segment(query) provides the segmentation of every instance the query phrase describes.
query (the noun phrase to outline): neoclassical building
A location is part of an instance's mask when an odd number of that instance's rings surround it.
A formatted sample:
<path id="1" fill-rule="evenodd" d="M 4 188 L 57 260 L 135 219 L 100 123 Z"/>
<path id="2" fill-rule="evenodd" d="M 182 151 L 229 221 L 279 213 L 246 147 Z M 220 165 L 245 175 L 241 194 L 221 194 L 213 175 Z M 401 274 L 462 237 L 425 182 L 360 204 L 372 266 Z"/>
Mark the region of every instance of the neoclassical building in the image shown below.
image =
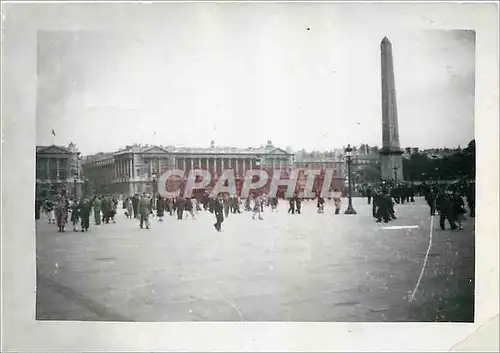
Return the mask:
<path id="1" fill-rule="evenodd" d="M 293 168 L 305 169 L 310 168 L 331 168 L 335 170 L 334 179 L 338 187 L 342 187 L 344 178 L 344 162 L 332 160 L 324 161 L 316 161 L 307 166 L 300 161 L 295 161 L 294 154 L 275 146 L 269 140 L 265 146 L 251 148 L 218 147 L 212 142 L 208 148 L 164 146 L 147 146 L 133 145 L 112 153 L 101 153 L 86 157 L 83 162 L 83 168 L 89 191 L 119 195 L 131 195 L 137 192 L 153 192 L 153 180 L 168 169 L 180 169 L 188 173 L 192 169 L 199 169 L 208 170 L 216 180 L 223 170 L 234 169 L 236 181 L 241 180 L 247 170 L 256 168 L 272 170 L 279 170 L 285 177 L 290 174 Z"/>
<path id="2" fill-rule="evenodd" d="M 58 146 L 54 145 L 48 146 L 36 146 L 36 189 L 35 194 L 37 198 L 43 198 L 50 197 L 58 193 L 61 193 L 71 197 L 80 197 L 83 192 L 83 183 L 80 153 L 73 143 L 68 146 Z"/>

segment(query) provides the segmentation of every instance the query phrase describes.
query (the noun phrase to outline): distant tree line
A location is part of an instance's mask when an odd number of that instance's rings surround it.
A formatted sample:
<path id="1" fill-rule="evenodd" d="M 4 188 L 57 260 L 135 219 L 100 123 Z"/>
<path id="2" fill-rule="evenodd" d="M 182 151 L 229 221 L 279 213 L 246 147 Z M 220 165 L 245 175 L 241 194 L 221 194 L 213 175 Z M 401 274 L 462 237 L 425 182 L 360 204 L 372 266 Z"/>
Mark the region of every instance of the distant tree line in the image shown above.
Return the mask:
<path id="1" fill-rule="evenodd" d="M 420 151 L 411 153 L 409 158 L 403 158 L 403 170 L 405 180 L 419 181 L 428 180 L 449 180 L 461 178 L 475 179 L 475 140 L 472 140 L 466 148 L 453 151 L 451 154 L 435 158 Z"/>

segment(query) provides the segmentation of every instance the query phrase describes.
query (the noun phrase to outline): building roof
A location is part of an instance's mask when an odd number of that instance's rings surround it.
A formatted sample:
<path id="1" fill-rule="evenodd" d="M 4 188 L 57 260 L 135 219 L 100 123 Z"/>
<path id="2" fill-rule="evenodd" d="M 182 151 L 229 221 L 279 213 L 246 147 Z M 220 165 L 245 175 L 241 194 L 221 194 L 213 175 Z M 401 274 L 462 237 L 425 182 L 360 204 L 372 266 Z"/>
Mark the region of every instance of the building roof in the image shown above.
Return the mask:
<path id="1" fill-rule="evenodd" d="M 86 161 L 95 161 L 110 158 L 114 156 L 131 153 L 137 153 L 137 154 L 150 152 L 151 153 L 191 154 L 239 154 L 243 155 L 274 154 L 280 154 L 286 156 L 292 156 L 293 154 L 283 149 L 276 147 L 271 144 L 264 145 L 266 146 L 242 148 L 221 146 L 203 147 L 164 146 L 160 145 L 144 145 L 136 144 L 124 147 L 115 152 L 107 153 L 100 153 L 86 157 Z"/>
<path id="2" fill-rule="evenodd" d="M 95 162 L 98 161 L 106 160 L 110 159 L 114 157 L 114 153 L 103 153 L 101 152 L 93 155 L 85 156 L 82 160 L 83 163 Z"/>
<path id="3" fill-rule="evenodd" d="M 36 153 L 60 153 L 69 154 L 77 152 L 69 148 L 65 146 L 51 145 L 47 146 L 36 146 Z"/>

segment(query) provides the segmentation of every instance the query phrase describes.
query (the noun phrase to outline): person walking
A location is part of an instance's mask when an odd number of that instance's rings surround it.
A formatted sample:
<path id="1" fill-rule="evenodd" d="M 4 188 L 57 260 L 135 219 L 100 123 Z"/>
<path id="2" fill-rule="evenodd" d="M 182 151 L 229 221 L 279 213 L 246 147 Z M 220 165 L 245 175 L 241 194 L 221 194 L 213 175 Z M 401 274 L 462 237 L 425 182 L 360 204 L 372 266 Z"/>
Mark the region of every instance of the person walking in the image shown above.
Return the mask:
<path id="1" fill-rule="evenodd" d="M 139 197 L 138 202 L 138 209 L 140 224 L 140 228 L 143 229 L 145 224 L 147 230 L 150 228 L 149 217 L 150 212 L 149 208 L 150 204 L 150 201 L 146 194 L 143 194 Z"/>
<path id="2" fill-rule="evenodd" d="M 212 208 L 213 212 L 214 213 L 216 218 L 216 222 L 214 225 L 215 229 L 219 232 L 221 232 L 221 226 L 224 220 L 224 215 L 223 202 L 222 195 L 220 195 L 216 198 L 215 198 L 212 204 Z"/>
<path id="3" fill-rule="evenodd" d="M 340 213 L 341 207 L 342 202 L 340 196 L 341 196 L 338 190 L 334 190 L 333 203 L 334 201 L 335 211 L 335 215 L 337 215 Z"/>
<path id="4" fill-rule="evenodd" d="M 257 196 L 254 201 L 253 214 L 252 219 L 255 220 L 255 216 L 258 215 L 259 220 L 263 220 L 262 213 L 262 205 L 264 201 L 262 197 L 263 196 Z"/>
<path id="5" fill-rule="evenodd" d="M 185 207 L 185 199 L 179 196 L 176 200 L 177 218 L 179 220 L 183 220 L 183 218 Z"/>
<path id="6" fill-rule="evenodd" d="M 445 191 L 446 190 L 441 190 L 438 195 L 436 201 L 436 208 L 439 213 L 440 217 L 440 228 L 445 231 L 446 227 L 446 222 L 447 220 L 452 230 L 457 228 L 454 217 L 453 212 L 453 204 L 450 195 L 450 193 Z"/>
<path id="7" fill-rule="evenodd" d="M 81 224 L 81 231 L 83 232 L 88 231 L 89 227 L 90 219 L 90 215 L 92 207 L 92 203 L 91 202 L 88 198 L 84 197 L 80 202 L 79 208 L 80 212 Z"/>
<path id="8" fill-rule="evenodd" d="M 372 200 L 372 190 L 370 186 L 368 186 L 366 190 L 366 194 L 367 200 L 368 205 L 370 205 Z"/>
<path id="9" fill-rule="evenodd" d="M 101 223 L 101 217 L 102 201 L 100 196 L 98 196 L 94 198 L 92 206 L 93 206 L 93 210 L 94 216 L 95 225 L 100 225 Z"/>
<path id="10" fill-rule="evenodd" d="M 199 205 L 199 203 L 197 199 L 193 196 L 190 201 L 191 201 L 192 207 L 193 218 L 195 219 L 198 218 L 199 214 L 199 212 L 201 209 Z"/>
<path id="11" fill-rule="evenodd" d="M 71 215 L 71 220 L 73 227 L 73 231 L 75 232 L 79 231 L 77 229 L 77 225 L 79 221 L 80 215 L 80 206 L 78 201 L 76 200 L 72 200 L 70 205 Z"/>
<path id="12" fill-rule="evenodd" d="M 163 197 L 159 195 L 157 198 L 156 205 L 156 213 L 159 222 L 162 222 L 163 220 L 165 209 L 165 201 Z"/>
<path id="13" fill-rule="evenodd" d="M 67 221 L 67 217 L 68 211 L 67 203 L 64 197 L 60 196 L 59 195 L 54 205 L 54 212 L 58 229 L 59 232 L 65 232 L 65 226 Z"/>
<path id="14" fill-rule="evenodd" d="M 294 214 L 295 212 L 295 200 L 294 198 L 290 198 L 289 201 L 289 205 L 288 214 Z"/>

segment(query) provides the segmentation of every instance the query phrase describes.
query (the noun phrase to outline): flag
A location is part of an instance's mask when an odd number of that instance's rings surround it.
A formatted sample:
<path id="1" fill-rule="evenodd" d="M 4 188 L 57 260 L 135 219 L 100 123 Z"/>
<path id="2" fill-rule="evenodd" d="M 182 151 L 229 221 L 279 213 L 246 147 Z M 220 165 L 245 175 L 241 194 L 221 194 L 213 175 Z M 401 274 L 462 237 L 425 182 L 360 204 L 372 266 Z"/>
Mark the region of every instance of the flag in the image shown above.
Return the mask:
<path id="1" fill-rule="evenodd" d="M 56 136 L 56 133 L 54 129 L 52 129 L 52 135 L 55 136 Z"/>

